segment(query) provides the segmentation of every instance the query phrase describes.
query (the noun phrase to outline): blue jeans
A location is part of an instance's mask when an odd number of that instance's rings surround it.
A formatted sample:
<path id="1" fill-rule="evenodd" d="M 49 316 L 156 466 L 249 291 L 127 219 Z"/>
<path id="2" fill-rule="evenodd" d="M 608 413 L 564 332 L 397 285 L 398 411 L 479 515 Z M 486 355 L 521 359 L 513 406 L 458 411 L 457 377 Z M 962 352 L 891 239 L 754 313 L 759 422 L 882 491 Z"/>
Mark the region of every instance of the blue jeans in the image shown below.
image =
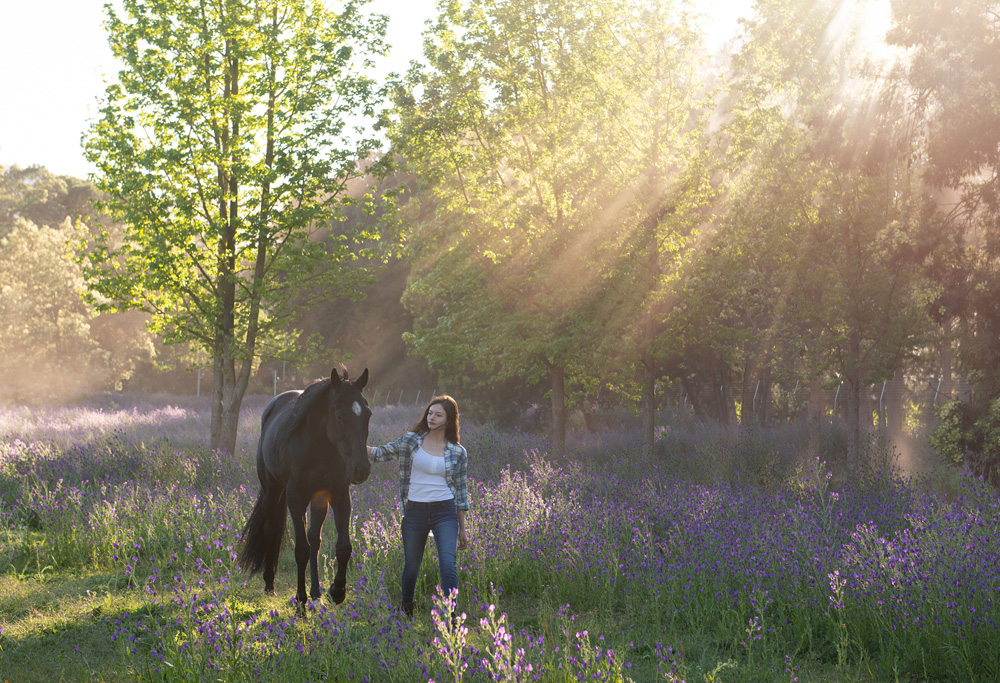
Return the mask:
<path id="1" fill-rule="evenodd" d="M 457 561 L 458 521 L 454 498 L 445 501 L 431 502 L 407 502 L 401 524 L 401 531 L 404 554 L 404 566 L 402 576 L 402 600 L 404 604 L 413 602 L 415 589 L 429 532 L 433 531 L 437 548 L 441 586 L 446 594 L 458 587 Z"/>

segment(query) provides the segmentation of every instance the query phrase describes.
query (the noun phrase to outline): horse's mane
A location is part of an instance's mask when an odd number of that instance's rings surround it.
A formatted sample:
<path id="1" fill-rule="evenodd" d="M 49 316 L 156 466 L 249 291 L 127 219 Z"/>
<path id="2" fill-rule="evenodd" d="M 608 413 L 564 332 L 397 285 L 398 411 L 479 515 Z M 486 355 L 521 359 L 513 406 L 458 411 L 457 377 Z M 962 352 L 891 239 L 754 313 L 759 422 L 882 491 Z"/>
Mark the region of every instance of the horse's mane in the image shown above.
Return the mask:
<path id="1" fill-rule="evenodd" d="M 304 422 L 312 409 L 326 394 L 330 387 L 331 382 L 330 378 L 316 380 L 305 389 L 292 403 L 289 419 L 283 425 L 279 432 L 281 441 L 286 442 L 292 433 L 296 431 Z"/>

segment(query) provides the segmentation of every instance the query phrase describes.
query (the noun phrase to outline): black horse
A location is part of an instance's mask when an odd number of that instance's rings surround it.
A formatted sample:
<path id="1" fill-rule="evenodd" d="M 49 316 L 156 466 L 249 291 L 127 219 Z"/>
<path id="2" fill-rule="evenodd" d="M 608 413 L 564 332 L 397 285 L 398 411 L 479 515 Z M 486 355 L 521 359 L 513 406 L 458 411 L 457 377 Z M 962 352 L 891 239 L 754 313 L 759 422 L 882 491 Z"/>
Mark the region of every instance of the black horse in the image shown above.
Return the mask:
<path id="1" fill-rule="evenodd" d="M 350 485 L 364 483 L 370 472 L 367 443 L 371 412 L 361 392 L 368 380 L 368 369 L 352 382 L 345 371 L 342 378 L 334 368 L 330 378 L 317 381 L 302 391 L 289 391 L 276 396 L 263 410 L 257 455 L 257 473 L 262 487 L 243 532 L 240 551 L 240 567 L 253 573 L 262 570 L 266 592 L 273 594 L 275 573 L 284 534 L 286 509 L 291 513 L 295 534 L 295 554 L 298 581 L 296 597 L 301 611 L 306 601 L 305 570 L 307 561 L 311 564 L 311 599 L 321 597 L 317 562 L 321 530 L 329 507 L 333 508 L 337 533 L 336 550 L 337 569 L 329 597 L 338 605 L 345 599 L 346 573 L 352 550 L 349 534 L 351 504 Z M 308 507 L 312 513 L 307 537 L 304 517 Z"/>

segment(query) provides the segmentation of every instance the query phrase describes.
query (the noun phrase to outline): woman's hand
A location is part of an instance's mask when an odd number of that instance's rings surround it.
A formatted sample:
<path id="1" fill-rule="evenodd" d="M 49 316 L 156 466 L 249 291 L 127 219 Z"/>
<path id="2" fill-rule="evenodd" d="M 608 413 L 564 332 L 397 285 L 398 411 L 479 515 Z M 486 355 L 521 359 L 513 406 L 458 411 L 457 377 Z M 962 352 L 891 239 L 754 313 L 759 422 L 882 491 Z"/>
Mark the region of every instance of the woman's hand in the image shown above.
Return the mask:
<path id="1" fill-rule="evenodd" d="M 457 510 L 458 528 L 458 533 L 457 550 L 464 550 L 469 547 L 470 539 L 466 529 L 466 510 Z"/>

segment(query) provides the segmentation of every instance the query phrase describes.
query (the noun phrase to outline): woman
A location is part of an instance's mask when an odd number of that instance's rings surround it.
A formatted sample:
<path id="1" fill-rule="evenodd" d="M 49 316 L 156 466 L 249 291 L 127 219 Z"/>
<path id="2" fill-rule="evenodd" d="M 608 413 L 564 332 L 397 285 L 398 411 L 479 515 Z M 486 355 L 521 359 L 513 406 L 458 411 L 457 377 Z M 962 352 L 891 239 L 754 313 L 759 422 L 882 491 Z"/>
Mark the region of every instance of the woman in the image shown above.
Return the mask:
<path id="1" fill-rule="evenodd" d="M 465 521 L 466 513 L 469 508 L 467 485 L 467 451 L 459 444 L 459 415 L 457 403 L 448 395 L 433 397 L 418 421 L 396 441 L 369 449 L 370 458 L 374 463 L 397 459 L 399 466 L 399 488 L 403 511 L 401 531 L 404 554 L 404 567 L 402 575 L 402 609 L 407 616 L 413 616 L 414 593 L 428 534 L 433 530 L 438 554 L 441 585 L 446 594 L 458 588 L 457 551 L 466 549 L 469 542 Z"/>

